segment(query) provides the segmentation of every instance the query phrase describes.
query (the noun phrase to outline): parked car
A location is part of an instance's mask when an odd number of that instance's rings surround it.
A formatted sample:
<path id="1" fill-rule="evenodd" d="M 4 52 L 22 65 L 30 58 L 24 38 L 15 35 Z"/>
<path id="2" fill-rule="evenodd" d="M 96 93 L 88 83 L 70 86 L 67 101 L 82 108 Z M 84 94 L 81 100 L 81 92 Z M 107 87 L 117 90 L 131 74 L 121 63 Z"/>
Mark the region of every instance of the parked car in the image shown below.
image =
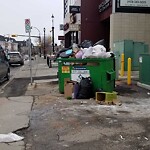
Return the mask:
<path id="1" fill-rule="evenodd" d="M 10 65 L 15 64 L 25 65 L 24 64 L 24 60 L 21 54 L 19 53 L 21 52 L 10 52 L 8 53 L 9 59 L 9 63 Z"/>
<path id="2" fill-rule="evenodd" d="M 1 47 L 0 49 L 0 81 L 5 80 L 3 79 L 9 80 L 10 76 L 10 70 L 8 60 L 3 49 Z"/>

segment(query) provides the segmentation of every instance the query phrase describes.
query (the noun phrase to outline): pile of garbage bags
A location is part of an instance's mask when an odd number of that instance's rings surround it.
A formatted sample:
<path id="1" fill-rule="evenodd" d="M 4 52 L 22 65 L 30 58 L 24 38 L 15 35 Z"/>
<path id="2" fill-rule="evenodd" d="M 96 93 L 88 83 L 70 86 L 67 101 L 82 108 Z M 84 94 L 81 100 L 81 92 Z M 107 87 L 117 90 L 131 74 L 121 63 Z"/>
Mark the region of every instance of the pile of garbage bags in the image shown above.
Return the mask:
<path id="1" fill-rule="evenodd" d="M 65 48 L 59 51 L 56 56 L 56 59 L 60 57 L 61 58 L 66 58 L 73 57 L 78 59 L 93 58 L 105 58 L 114 57 L 114 54 L 111 52 L 106 52 L 106 48 L 104 47 L 103 40 L 99 41 L 93 45 L 92 41 L 86 40 L 84 41 L 80 44 L 78 45 L 74 43 L 71 48 Z"/>

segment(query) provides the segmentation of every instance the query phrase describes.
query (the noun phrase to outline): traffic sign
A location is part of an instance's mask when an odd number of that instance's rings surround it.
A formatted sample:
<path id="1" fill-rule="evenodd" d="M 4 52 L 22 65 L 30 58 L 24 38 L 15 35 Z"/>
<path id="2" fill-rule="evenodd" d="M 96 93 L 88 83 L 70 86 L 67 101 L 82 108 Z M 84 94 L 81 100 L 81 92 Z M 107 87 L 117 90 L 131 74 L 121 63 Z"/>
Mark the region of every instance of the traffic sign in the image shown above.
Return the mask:
<path id="1" fill-rule="evenodd" d="M 25 19 L 25 29 L 26 33 L 32 32 L 31 31 L 31 26 L 30 19 Z"/>

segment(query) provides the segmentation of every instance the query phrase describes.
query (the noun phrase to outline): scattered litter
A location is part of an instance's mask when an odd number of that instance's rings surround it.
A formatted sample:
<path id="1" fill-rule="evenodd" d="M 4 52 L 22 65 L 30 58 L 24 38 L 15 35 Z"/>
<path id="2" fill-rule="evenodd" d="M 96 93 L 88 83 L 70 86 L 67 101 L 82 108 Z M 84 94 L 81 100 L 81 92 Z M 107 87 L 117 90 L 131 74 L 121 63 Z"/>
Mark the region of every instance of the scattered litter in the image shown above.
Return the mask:
<path id="1" fill-rule="evenodd" d="M 150 95 L 150 92 L 146 93 L 149 95 Z"/>
<path id="2" fill-rule="evenodd" d="M 146 137 L 143 138 L 148 141 L 149 139 Z"/>
<path id="3" fill-rule="evenodd" d="M 69 145 L 62 145 L 65 147 L 69 147 Z"/>
<path id="4" fill-rule="evenodd" d="M 0 143 L 8 143 L 13 142 L 20 141 L 24 139 L 24 137 L 19 136 L 13 133 L 10 133 L 6 134 L 0 134 Z"/>
<path id="5" fill-rule="evenodd" d="M 60 138 L 60 135 L 58 133 L 57 135 L 57 139 L 59 142 Z"/>
<path id="6" fill-rule="evenodd" d="M 83 102 L 83 101 L 80 102 L 82 106 Z"/>
<path id="7" fill-rule="evenodd" d="M 62 116 L 62 121 L 64 119 Z"/>
<path id="8" fill-rule="evenodd" d="M 112 124 L 113 122 L 113 120 L 111 120 L 110 119 L 109 124 Z"/>
<path id="9" fill-rule="evenodd" d="M 82 106 L 82 104 L 87 104 L 87 101 L 82 101 L 80 102 Z"/>
<path id="10" fill-rule="evenodd" d="M 84 123 L 87 125 L 90 123 L 88 122 Z"/>
<path id="11" fill-rule="evenodd" d="M 119 121 L 117 120 L 113 120 L 114 123 L 117 123 Z"/>
<path id="12" fill-rule="evenodd" d="M 33 135 L 36 137 L 38 135 Z"/>
<path id="13" fill-rule="evenodd" d="M 138 140 L 142 139 L 140 138 L 142 137 L 137 137 Z"/>
<path id="14" fill-rule="evenodd" d="M 120 135 L 120 137 L 123 141 L 125 138 L 124 139 L 122 135 Z"/>

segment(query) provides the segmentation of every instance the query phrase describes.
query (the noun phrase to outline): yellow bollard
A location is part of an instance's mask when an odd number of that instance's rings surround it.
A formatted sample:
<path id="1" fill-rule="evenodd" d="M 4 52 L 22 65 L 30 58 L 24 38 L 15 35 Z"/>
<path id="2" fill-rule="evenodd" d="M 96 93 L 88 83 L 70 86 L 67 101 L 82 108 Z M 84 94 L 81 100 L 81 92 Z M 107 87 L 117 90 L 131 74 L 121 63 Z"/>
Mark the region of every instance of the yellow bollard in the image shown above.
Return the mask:
<path id="1" fill-rule="evenodd" d="M 121 57 L 121 77 L 125 76 L 124 75 L 124 54 L 122 54 Z"/>
<path id="2" fill-rule="evenodd" d="M 130 85 L 131 85 L 131 58 L 128 58 L 128 67 L 127 80 L 127 84 Z"/>

